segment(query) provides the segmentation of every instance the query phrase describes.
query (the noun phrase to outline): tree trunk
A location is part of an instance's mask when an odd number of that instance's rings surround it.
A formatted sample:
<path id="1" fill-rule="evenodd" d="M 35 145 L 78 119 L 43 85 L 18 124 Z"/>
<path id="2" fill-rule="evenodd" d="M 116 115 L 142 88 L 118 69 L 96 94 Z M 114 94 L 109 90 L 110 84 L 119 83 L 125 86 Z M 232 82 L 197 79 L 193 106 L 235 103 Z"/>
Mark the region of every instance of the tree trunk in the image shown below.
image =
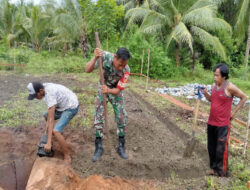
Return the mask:
<path id="1" fill-rule="evenodd" d="M 38 43 L 37 48 L 38 53 L 40 53 L 40 51 L 41 47 Z"/>
<path id="2" fill-rule="evenodd" d="M 176 48 L 176 67 L 179 67 L 179 59 L 180 61 L 179 52 L 179 46 L 176 42 L 175 44 Z"/>
<path id="3" fill-rule="evenodd" d="M 87 56 L 87 37 L 85 28 L 83 29 L 82 42 L 81 41 L 82 49 L 82 54 L 85 59 Z"/>
<path id="4" fill-rule="evenodd" d="M 34 45 L 37 52 L 40 53 L 41 46 L 39 42 L 35 42 Z"/>
<path id="5" fill-rule="evenodd" d="M 68 44 L 66 43 L 64 43 L 64 49 L 63 47 L 62 57 L 64 57 L 66 53 L 68 48 Z"/>
<path id="6" fill-rule="evenodd" d="M 196 69 L 196 62 L 195 64 L 196 60 L 195 55 L 195 51 L 193 50 L 192 58 L 193 62 L 193 73 Z"/>
<path id="7" fill-rule="evenodd" d="M 84 35 L 82 41 L 82 54 L 85 59 L 87 56 L 87 39 L 86 35 Z"/>
<path id="8" fill-rule="evenodd" d="M 246 49 L 245 58 L 245 73 L 247 73 L 248 65 L 248 61 L 250 46 L 250 17 L 249 15 L 249 20 L 248 33 L 248 37 Z"/>

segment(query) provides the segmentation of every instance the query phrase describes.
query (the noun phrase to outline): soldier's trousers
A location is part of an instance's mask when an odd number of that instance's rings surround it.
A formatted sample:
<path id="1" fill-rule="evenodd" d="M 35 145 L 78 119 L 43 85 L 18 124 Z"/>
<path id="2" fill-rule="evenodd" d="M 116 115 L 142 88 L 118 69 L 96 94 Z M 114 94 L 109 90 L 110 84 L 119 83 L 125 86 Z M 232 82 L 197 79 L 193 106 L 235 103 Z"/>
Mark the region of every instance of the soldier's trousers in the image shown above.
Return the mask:
<path id="1" fill-rule="evenodd" d="M 117 124 L 117 135 L 122 137 L 123 136 L 125 135 L 126 126 L 127 118 L 127 114 L 124 107 L 124 97 L 122 93 L 121 91 L 121 93 L 117 95 L 107 94 L 107 102 L 110 102 L 112 105 L 114 112 L 115 116 L 115 120 Z M 98 94 L 96 99 L 94 117 L 94 125 L 96 132 L 96 137 L 103 137 L 104 129 L 104 113 L 103 96 L 101 92 L 100 87 L 98 90 Z"/>

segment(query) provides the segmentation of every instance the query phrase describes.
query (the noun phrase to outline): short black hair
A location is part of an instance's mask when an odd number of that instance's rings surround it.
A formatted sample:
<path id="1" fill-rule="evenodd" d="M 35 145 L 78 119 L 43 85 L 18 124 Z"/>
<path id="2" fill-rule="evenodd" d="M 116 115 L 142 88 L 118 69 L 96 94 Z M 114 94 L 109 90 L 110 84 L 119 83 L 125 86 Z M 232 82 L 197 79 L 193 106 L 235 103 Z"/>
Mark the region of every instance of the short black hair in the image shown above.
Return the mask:
<path id="1" fill-rule="evenodd" d="M 221 64 L 216 64 L 218 65 L 214 66 L 213 71 L 214 72 L 218 69 L 220 69 L 221 76 L 224 77 L 225 77 L 226 80 L 229 79 L 229 69 L 227 65 L 223 63 L 219 63 Z"/>
<path id="2" fill-rule="evenodd" d="M 39 81 L 36 81 L 32 82 L 33 87 L 36 93 L 38 93 L 41 89 L 45 89 L 44 88 L 43 84 Z"/>
<path id="3" fill-rule="evenodd" d="M 128 58 L 129 60 L 131 56 L 129 50 L 123 47 L 122 47 L 118 49 L 116 53 L 118 59 L 120 59 L 120 58 L 124 61 L 128 60 Z"/>

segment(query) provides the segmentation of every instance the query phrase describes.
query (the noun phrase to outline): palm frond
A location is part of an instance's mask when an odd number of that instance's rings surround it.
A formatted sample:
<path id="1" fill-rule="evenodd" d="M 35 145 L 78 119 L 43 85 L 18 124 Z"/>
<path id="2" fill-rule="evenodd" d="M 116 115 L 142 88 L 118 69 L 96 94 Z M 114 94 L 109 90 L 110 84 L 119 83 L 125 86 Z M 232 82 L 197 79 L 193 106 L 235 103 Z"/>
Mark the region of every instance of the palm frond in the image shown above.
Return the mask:
<path id="1" fill-rule="evenodd" d="M 166 50 L 167 50 L 170 44 L 174 37 L 174 32 L 173 30 L 167 38 L 166 46 Z"/>
<path id="2" fill-rule="evenodd" d="M 235 31 L 238 32 L 244 21 L 250 13 L 249 14 L 250 8 L 249 9 L 250 4 L 250 0 L 242 0 L 242 3 L 238 12 L 236 22 L 234 28 Z"/>
<path id="3" fill-rule="evenodd" d="M 219 6 L 223 3 L 227 1 L 228 0 L 213 0 L 214 3 L 218 6 Z"/>
<path id="4" fill-rule="evenodd" d="M 144 19 L 141 25 L 141 30 L 146 33 L 153 33 L 160 30 L 160 29 L 165 27 L 168 26 L 170 27 L 172 24 L 171 20 L 165 15 L 159 13 L 155 11 L 150 11 Z"/>
<path id="5" fill-rule="evenodd" d="M 152 9 L 158 9 L 156 10 L 161 9 L 162 9 L 162 7 L 161 3 L 157 0 L 150 0 L 149 5 L 150 3 L 150 7 L 154 8 Z"/>
<path id="6" fill-rule="evenodd" d="M 131 0 L 116 0 L 116 3 L 119 5 L 124 5 L 130 1 Z"/>
<path id="7" fill-rule="evenodd" d="M 206 47 L 212 48 L 213 52 L 220 56 L 223 60 L 226 60 L 226 54 L 225 50 L 223 46 L 218 38 L 210 34 L 206 31 L 201 28 L 194 26 L 191 27 L 191 32 L 199 38 L 202 43 L 201 44 Z"/>
<path id="8" fill-rule="evenodd" d="M 146 9 L 150 9 L 150 7 L 149 0 L 144 0 L 144 1 L 141 7 Z"/>
<path id="9" fill-rule="evenodd" d="M 193 51 L 193 44 L 192 46 L 193 40 L 192 36 L 186 26 L 183 22 L 179 22 L 177 26 L 174 28 L 174 32 L 173 37 L 178 43 L 183 43 L 188 45 L 191 51 L 192 53 Z"/>
<path id="10" fill-rule="evenodd" d="M 125 19 L 128 19 L 129 21 L 127 25 L 127 27 L 129 27 L 133 24 L 137 22 L 139 22 L 143 21 L 143 20 L 150 12 L 150 10 L 140 7 L 135 8 L 131 9 L 128 11 L 127 12 L 125 16 Z"/>
<path id="11" fill-rule="evenodd" d="M 196 9 L 199 9 L 203 7 L 214 7 L 216 9 L 218 8 L 216 2 L 215 4 L 214 0 L 199 0 L 193 4 L 188 10 L 187 12 L 190 12 Z"/>
<path id="12" fill-rule="evenodd" d="M 170 5 L 175 15 L 179 13 L 179 11 L 175 6 L 172 0 L 170 0 Z"/>
<path id="13" fill-rule="evenodd" d="M 127 11 L 131 9 L 136 7 L 136 2 L 134 1 L 130 1 L 124 5 L 125 11 Z"/>
<path id="14" fill-rule="evenodd" d="M 164 20 L 159 17 L 158 17 L 157 13 L 153 12 L 152 12 L 150 13 L 149 13 L 143 21 L 140 27 L 140 30 L 145 33 L 152 33 L 150 34 L 157 32 L 161 31 L 161 30 L 164 26 Z"/>
<path id="15" fill-rule="evenodd" d="M 201 8 L 195 9 L 189 12 L 183 16 L 182 21 L 186 23 L 187 24 L 195 25 L 201 27 L 201 28 L 213 31 L 223 30 L 227 31 L 231 33 L 232 31 L 230 24 L 228 24 L 225 20 L 215 17 L 215 10 L 209 6 L 206 6 Z"/>

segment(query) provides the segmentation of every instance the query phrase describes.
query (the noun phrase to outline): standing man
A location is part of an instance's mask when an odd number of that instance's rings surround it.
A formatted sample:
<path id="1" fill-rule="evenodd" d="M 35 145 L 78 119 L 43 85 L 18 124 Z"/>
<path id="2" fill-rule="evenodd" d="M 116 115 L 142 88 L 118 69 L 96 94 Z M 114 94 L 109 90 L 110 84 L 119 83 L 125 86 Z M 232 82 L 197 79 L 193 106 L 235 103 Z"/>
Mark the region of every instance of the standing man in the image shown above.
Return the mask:
<path id="1" fill-rule="evenodd" d="M 103 152 L 102 142 L 104 123 L 104 115 L 103 94 L 107 94 L 107 99 L 112 105 L 114 110 L 115 116 L 115 120 L 117 124 L 117 133 L 119 137 L 117 152 L 122 159 L 128 159 L 128 156 L 125 152 L 125 130 L 127 118 L 127 114 L 124 108 L 124 97 L 122 92 L 125 88 L 128 78 L 130 74 L 130 69 L 128 65 L 127 65 L 130 58 L 130 52 L 125 48 L 121 48 L 117 50 L 116 55 L 109 52 L 104 52 L 100 49 L 96 48 L 94 52 L 94 57 L 87 65 L 85 70 L 87 74 L 91 72 L 98 67 L 98 58 L 101 57 L 103 62 L 104 77 L 104 81 L 105 85 L 98 84 L 98 93 L 95 105 L 94 126 L 96 131 L 95 150 L 94 155 L 92 161 L 95 162 L 102 156 Z"/>
<path id="2" fill-rule="evenodd" d="M 239 89 L 233 84 L 227 80 L 229 77 L 229 70 L 227 65 L 223 64 L 218 64 L 213 68 L 214 76 L 214 83 L 212 86 L 212 91 L 211 95 L 208 94 L 206 88 L 202 91 L 205 96 L 207 100 L 211 102 L 211 107 L 208 122 L 207 132 L 208 150 L 210 162 L 210 170 L 206 171 L 207 176 L 208 175 L 227 176 L 228 154 L 228 142 L 230 131 L 230 122 L 234 119 L 237 112 L 244 104 L 248 97 Z M 233 111 L 231 111 L 232 103 L 234 96 L 241 99 L 239 103 Z"/>
<path id="3" fill-rule="evenodd" d="M 76 95 L 69 89 L 62 85 L 51 83 L 45 83 L 43 84 L 39 82 L 33 82 L 29 83 L 27 87 L 29 92 L 28 100 L 32 100 L 36 98 L 40 100 L 43 99 L 48 106 L 48 111 L 44 113 L 44 117 L 46 121 L 46 125 L 48 136 L 48 141 L 44 148 L 46 152 L 51 152 L 52 137 L 52 133 L 54 135 L 59 144 L 63 151 L 64 157 L 64 162 L 71 164 L 71 158 L 69 148 L 62 134 L 61 134 L 63 130 L 72 118 L 77 114 L 79 107 L 78 99 Z M 59 120 L 55 125 L 55 120 L 59 119 Z"/>

